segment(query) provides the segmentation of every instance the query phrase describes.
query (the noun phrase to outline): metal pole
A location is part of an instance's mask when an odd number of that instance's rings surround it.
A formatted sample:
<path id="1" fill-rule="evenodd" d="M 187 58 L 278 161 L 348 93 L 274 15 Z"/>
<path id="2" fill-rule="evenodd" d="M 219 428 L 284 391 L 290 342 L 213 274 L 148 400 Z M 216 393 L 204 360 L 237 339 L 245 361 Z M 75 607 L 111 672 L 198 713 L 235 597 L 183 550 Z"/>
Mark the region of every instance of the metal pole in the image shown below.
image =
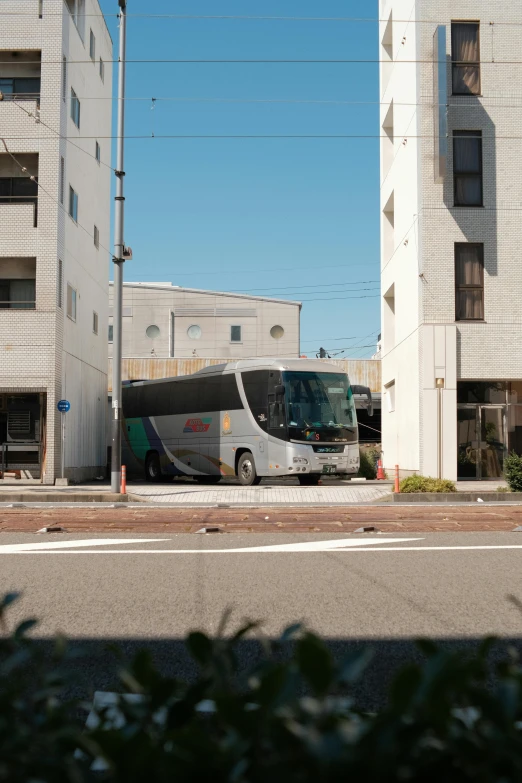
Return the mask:
<path id="1" fill-rule="evenodd" d="M 66 415 L 63 411 L 61 414 L 61 440 L 62 444 L 61 453 L 61 478 L 63 479 L 65 478 L 64 474 L 65 470 L 65 415 Z"/>
<path id="2" fill-rule="evenodd" d="M 113 371 L 111 439 L 112 443 L 111 460 L 111 492 L 117 494 L 121 493 L 121 405 L 122 319 L 123 272 L 124 254 L 124 137 L 125 103 L 126 20 L 126 0 L 118 0 L 120 11 L 119 59 L 118 88 L 117 153 L 115 211 L 115 248 L 113 260 L 114 264 L 113 309 Z"/>

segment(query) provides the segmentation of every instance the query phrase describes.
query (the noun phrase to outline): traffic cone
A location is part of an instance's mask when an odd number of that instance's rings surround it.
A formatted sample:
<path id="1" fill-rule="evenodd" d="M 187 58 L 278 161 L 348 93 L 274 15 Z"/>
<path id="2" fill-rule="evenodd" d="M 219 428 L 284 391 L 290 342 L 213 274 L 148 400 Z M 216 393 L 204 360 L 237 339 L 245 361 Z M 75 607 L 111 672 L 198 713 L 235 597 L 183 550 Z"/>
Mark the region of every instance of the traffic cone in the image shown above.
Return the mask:
<path id="1" fill-rule="evenodd" d="M 382 460 L 379 458 L 377 466 L 377 477 L 376 475 L 377 480 L 385 480 L 386 477 L 385 474 L 382 463 Z"/>

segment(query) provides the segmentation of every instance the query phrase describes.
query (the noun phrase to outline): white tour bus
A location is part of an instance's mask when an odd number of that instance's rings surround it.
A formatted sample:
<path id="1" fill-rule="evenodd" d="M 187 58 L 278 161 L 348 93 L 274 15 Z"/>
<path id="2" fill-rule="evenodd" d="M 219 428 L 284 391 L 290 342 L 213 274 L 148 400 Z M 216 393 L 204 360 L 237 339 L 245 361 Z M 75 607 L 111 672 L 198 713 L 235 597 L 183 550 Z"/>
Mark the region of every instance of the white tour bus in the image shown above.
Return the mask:
<path id="1" fill-rule="evenodd" d="M 129 475 L 145 475 L 148 481 L 159 481 L 162 477 L 191 476 L 203 483 L 216 483 L 224 476 L 237 477 L 243 485 L 258 484 L 262 477 L 297 476 L 301 484 L 315 484 L 323 474 L 356 474 L 359 468 L 358 430 L 354 394 L 364 395 L 371 416 L 371 391 L 367 387 L 351 386 L 348 376 L 335 365 L 316 360 L 300 359 L 248 359 L 206 368 L 190 376 L 127 383 L 123 389 L 123 460 Z"/>

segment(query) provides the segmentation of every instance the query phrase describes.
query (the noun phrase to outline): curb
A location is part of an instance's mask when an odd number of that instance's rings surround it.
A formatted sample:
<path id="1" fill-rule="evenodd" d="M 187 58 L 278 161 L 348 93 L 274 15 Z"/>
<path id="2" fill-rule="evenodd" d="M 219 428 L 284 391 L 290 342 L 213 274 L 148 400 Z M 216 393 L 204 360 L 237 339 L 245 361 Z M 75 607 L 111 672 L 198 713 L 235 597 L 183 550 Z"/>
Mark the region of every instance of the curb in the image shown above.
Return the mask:
<path id="1" fill-rule="evenodd" d="M 434 503 L 441 504 L 452 504 L 484 502 L 485 503 L 500 503 L 517 504 L 522 502 L 522 493 L 518 492 L 489 492 L 465 492 L 443 493 L 393 493 L 391 496 L 391 502 L 404 504 L 415 503 L 426 505 Z"/>

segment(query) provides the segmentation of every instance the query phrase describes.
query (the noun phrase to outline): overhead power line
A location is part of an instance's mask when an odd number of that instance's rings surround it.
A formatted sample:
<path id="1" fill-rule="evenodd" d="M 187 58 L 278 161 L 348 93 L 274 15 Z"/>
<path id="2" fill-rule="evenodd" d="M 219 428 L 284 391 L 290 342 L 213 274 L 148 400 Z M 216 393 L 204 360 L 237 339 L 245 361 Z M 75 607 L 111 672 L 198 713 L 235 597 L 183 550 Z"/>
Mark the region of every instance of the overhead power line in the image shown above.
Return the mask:
<path id="1" fill-rule="evenodd" d="M 374 17 L 318 16 L 294 16 L 254 15 L 166 14 L 127 13 L 127 18 L 146 19 L 157 19 L 162 20 L 169 19 L 178 21 L 189 20 L 244 21 L 323 22 L 377 24 L 381 23 L 385 24 L 390 21 L 394 24 L 416 24 L 421 25 L 426 24 L 430 25 L 447 24 L 447 20 L 438 21 L 434 20 L 412 19 L 382 19 Z M 480 26 L 511 26 L 515 27 L 522 26 L 520 22 L 507 22 L 481 21 Z M 0 11 L 0 16 L 36 17 L 35 12 Z M 86 13 L 81 16 L 87 18 L 119 18 L 120 14 L 116 13 L 92 14 Z M 44 17 L 62 16 L 62 12 L 45 12 Z"/>
<path id="2" fill-rule="evenodd" d="M 335 65 L 358 64 L 390 64 L 390 60 L 385 60 L 377 58 L 361 59 L 328 59 L 324 58 L 312 59 L 305 58 L 299 59 L 240 58 L 236 59 L 220 58 L 215 59 L 201 58 L 179 59 L 165 59 L 125 59 L 126 64 L 137 64 L 141 65 L 150 64 L 248 64 L 318 64 Z M 431 59 L 395 59 L 391 64 L 427 64 L 431 65 L 440 64 L 448 65 L 446 59 L 438 61 Z M 481 60 L 477 66 L 522 65 L 522 61 L 514 60 Z M 87 64 L 92 66 L 91 58 L 79 60 L 69 60 L 67 64 Z M 42 65 L 62 65 L 62 60 L 43 60 Z M 17 60 L 17 65 L 25 64 L 34 65 L 34 61 Z M 4 61 L 0 60 L 0 65 L 7 65 L 12 64 L 12 60 Z M 118 64 L 119 60 L 105 60 L 105 63 Z"/>
<path id="3" fill-rule="evenodd" d="M 125 140 L 141 140 L 196 139 L 300 139 L 360 140 L 369 139 L 375 140 L 382 139 L 390 140 L 387 135 L 377 134 L 141 134 L 129 135 L 125 134 Z M 522 140 L 522 135 L 492 135 L 478 134 L 473 136 L 471 132 L 466 138 L 471 139 L 479 138 L 485 141 L 510 140 Z M 435 139 L 435 134 L 396 134 L 396 141 L 414 139 L 426 139 L 431 140 Z M 116 135 L 106 136 L 76 136 L 75 139 L 104 139 L 118 139 Z M 4 136 L 10 140 L 23 141 L 33 140 L 33 137 L 15 136 Z M 69 139 L 70 137 L 63 136 L 60 138 Z M 453 138 L 452 133 L 447 138 Z"/>
<path id="4" fill-rule="evenodd" d="M 349 106 L 390 106 L 390 100 L 384 101 L 354 101 L 339 99 L 257 98 L 192 97 L 166 96 L 161 97 L 147 96 L 127 96 L 126 101 L 151 103 L 170 102 L 192 103 L 205 102 L 211 103 L 250 104 L 330 105 Z M 394 106 L 409 107 L 423 107 L 434 108 L 435 106 L 451 108 L 469 108 L 469 104 L 462 102 L 436 104 L 431 100 L 416 102 L 400 102 L 393 100 Z M 482 95 L 480 99 L 480 106 L 489 105 L 489 99 L 493 108 L 522 108 L 522 96 L 518 104 L 508 103 L 510 104 L 498 103 L 496 98 Z M 93 100 L 98 101 L 114 101 L 113 96 L 89 96 L 83 95 L 76 98 L 81 101 Z M 63 97 L 57 94 L 56 96 L 45 96 L 45 103 L 51 100 L 62 101 Z M 71 97 L 67 95 L 66 100 L 70 103 Z"/>
<path id="5" fill-rule="evenodd" d="M 25 108 L 15 100 L 9 101 L 11 102 L 23 111 L 29 118 L 33 118 L 38 124 L 43 126 L 55 134 L 56 138 L 64 140 L 74 147 L 94 160 L 99 164 L 109 169 L 114 172 L 115 170 L 113 167 L 99 159 L 87 150 L 74 143 L 72 139 L 63 135 L 42 120 L 39 112 L 36 114 Z"/>

